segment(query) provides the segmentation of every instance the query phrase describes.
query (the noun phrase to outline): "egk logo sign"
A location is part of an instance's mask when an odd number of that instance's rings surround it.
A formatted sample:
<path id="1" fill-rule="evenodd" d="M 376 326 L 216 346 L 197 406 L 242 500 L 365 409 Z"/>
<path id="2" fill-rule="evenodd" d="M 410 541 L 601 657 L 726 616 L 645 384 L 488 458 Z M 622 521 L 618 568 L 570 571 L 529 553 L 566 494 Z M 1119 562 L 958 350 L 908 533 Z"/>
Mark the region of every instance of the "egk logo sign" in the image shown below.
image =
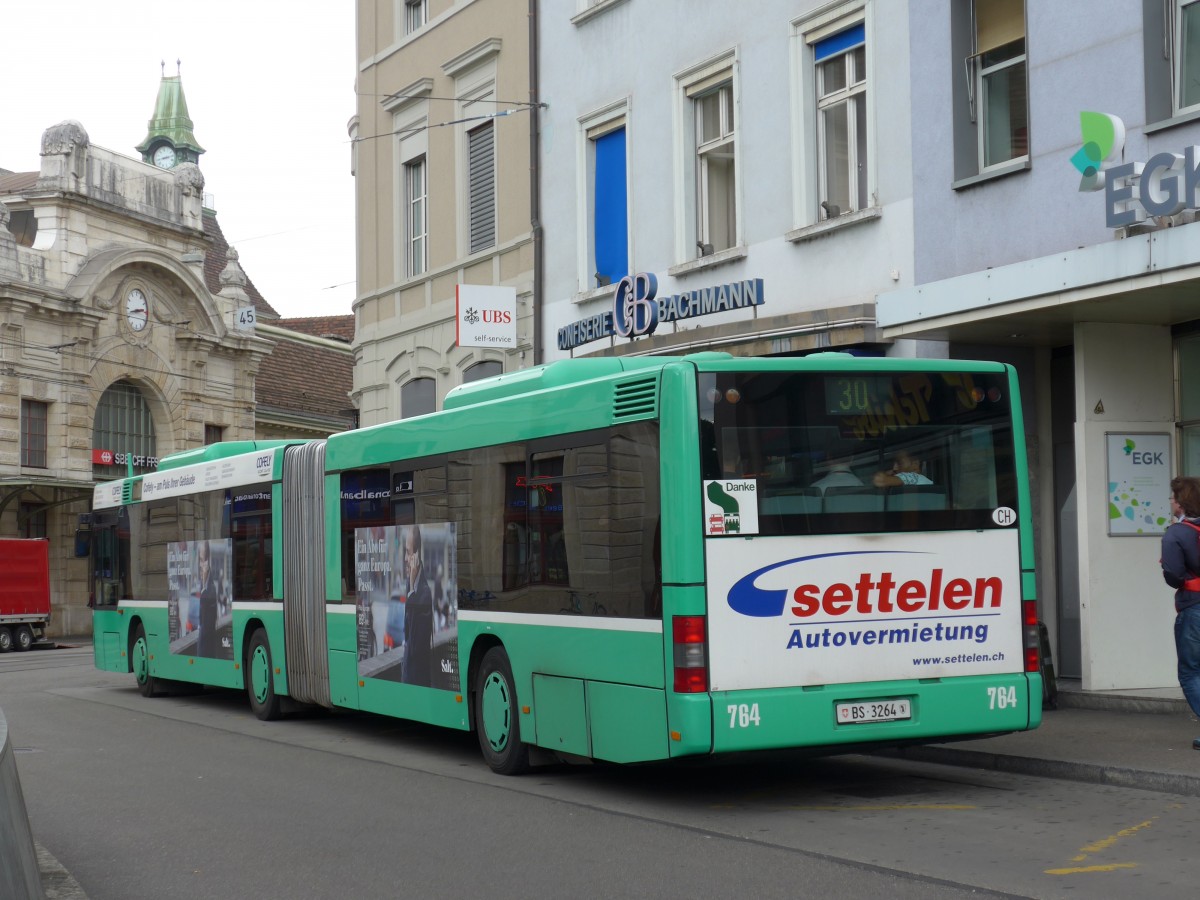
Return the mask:
<path id="1" fill-rule="evenodd" d="M 1127 438 L 1123 449 L 1125 455 L 1130 461 L 1132 465 L 1165 465 L 1165 454 L 1161 451 L 1154 452 L 1150 451 L 1137 451 L 1136 444 L 1133 440 Z"/>
<path id="2" fill-rule="evenodd" d="M 1160 152 L 1145 160 L 1113 165 L 1109 163 L 1123 156 L 1126 133 L 1122 119 L 1112 115 L 1085 111 L 1080 113 L 1082 145 L 1070 160 L 1082 176 L 1079 191 L 1105 191 L 1106 226 L 1114 230 L 1144 222 L 1148 216 L 1158 218 L 1175 216 L 1184 210 L 1200 208 L 1200 146 L 1181 147 L 1182 153 Z"/>

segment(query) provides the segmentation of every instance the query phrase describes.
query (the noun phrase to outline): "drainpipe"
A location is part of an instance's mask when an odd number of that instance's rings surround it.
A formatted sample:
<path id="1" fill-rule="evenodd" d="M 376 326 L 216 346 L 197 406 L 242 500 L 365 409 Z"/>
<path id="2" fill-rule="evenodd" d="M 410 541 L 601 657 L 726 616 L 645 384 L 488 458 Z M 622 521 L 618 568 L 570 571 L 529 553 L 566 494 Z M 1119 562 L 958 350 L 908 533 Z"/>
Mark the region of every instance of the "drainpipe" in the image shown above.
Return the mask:
<path id="1" fill-rule="evenodd" d="M 540 211 L 539 119 L 540 111 L 538 57 L 538 15 L 537 0 L 529 0 L 528 7 L 529 35 L 530 152 L 530 200 L 531 228 L 533 244 L 533 365 L 540 365 L 543 361 L 542 335 L 543 301 L 543 238 Z"/>

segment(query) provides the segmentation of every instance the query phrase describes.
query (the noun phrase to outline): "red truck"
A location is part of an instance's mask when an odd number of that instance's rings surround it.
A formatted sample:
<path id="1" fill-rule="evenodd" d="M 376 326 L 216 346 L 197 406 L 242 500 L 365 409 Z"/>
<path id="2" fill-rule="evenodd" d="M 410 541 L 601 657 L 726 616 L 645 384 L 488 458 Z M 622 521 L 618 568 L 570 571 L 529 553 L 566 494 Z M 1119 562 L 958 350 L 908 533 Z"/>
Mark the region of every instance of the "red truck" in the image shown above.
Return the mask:
<path id="1" fill-rule="evenodd" d="M 45 629 L 50 620 L 49 559 L 49 542 L 45 539 L 0 538 L 0 654 L 15 649 L 24 651 L 30 649 L 35 642 L 45 640 Z"/>

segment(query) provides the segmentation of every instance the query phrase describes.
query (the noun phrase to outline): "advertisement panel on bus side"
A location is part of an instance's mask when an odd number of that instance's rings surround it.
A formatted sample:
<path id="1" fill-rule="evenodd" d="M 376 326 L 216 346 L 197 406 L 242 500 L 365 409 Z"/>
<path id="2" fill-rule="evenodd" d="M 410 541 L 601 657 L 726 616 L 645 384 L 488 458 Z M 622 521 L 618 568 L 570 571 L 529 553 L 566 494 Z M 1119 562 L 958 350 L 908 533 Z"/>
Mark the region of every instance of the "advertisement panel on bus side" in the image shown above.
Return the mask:
<path id="1" fill-rule="evenodd" d="M 706 563 L 709 577 L 710 673 L 712 690 L 719 691 L 1020 672 L 1023 666 L 1018 532 L 1013 530 L 809 537 L 706 537 Z"/>

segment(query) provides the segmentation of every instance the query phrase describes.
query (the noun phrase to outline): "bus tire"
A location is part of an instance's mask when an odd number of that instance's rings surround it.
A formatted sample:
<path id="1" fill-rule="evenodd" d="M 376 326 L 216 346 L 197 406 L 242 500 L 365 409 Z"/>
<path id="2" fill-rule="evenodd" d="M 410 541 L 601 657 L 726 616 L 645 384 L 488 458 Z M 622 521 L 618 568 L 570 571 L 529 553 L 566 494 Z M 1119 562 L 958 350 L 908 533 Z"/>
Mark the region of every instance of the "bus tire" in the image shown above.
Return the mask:
<path id="1" fill-rule="evenodd" d="M 32 630 L 28 625 L 21 624 L 16 627 L 14 634 L 14 638 L 15 646 L 18 651 L 26 651 L 30 650 L 34 643 L 34 636 Z"/>
<path id="2" fill-rule="evenodd" d="M 501 775 L 518 775 L 529 769 L 529 748 L 521 740 L 518 702 L 510 663 L 503 647 L 493 647 L 486 652 L 480 664 L 475 691 L 475 720 L 477 734 L 483 757 L 492 770 Z"/>
<path id="3" fill-rule="evenodd" d="M 266 631 L 260 628 L 253 632 L 246 654 L 246 685 L 250 706 L 258 719 L 265 721 L 279 719 L 281 712 L 280 698 L 274 690 L 272 657 Z"/>
<path id="4" fill-rule="evenodd" d="M 159 693 L 155 677 L 150 673 L 150 657 L 147 639 L 143 624 L 139 623 L 135 631 L 134 638 L 130 648 L 130 663 L 140 693 L 145 697 L 154 697 Z"/>
<path id="5" fill-rule="evenodd" d="M 0 653 L 5 653 L 10 652 L 13 648 L 13 637 L 10 629 L 6 626 L 0 626 Z"/>

